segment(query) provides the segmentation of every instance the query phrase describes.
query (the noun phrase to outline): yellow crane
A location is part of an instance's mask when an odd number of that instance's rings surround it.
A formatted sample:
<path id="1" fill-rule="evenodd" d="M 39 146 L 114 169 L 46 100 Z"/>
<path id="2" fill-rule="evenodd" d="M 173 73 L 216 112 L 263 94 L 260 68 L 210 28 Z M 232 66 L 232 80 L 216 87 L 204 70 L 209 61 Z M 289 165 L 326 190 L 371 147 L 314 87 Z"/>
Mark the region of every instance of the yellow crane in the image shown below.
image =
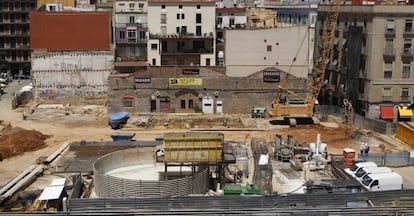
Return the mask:
<path id="1" fill-rule="evenodd" d="M 304 102 L 303 104 L 290 104 L 287 96 L 285 101 L 278 97 L 272 102 L 272 106 L 268 113 L 272 117 L 280 117 L 285 116 L 293 118 L 303 116 L 312 117 L 314 112 L 314 107 L 323 84 L 325 76 L 325 72 L 331 50 L 332 50 L 339 10 L 341 2 L 340 0 L 335 0 L 337 1 L 333 4 L 328 5 L 329 8 L 323 23 L 323 27 L 322 34 L 318 43 L 317 50 L 316 61 L 312 73 L 312 77 L 310 81 L 309 93 L 307 97 L 301 96 L 286 88 L 287 78 L 283 79 L 278 86 L 279 94 L 284 93 L 292 95 L 298 98 Z"/>

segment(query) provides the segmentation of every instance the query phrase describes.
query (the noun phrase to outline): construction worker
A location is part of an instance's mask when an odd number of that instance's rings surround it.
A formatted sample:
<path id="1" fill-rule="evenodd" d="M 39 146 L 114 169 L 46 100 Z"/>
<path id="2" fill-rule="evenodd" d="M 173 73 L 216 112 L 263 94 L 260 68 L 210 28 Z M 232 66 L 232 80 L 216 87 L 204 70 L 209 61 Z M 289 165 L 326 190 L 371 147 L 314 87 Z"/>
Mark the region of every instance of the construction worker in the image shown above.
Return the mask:
<path id="1" fill-rule="evenodd" d="M 28 116 L 28 113 L 25 111 L 24 110 L 22 116 L 23 114 L 23 120 L 27 120 Z"/>

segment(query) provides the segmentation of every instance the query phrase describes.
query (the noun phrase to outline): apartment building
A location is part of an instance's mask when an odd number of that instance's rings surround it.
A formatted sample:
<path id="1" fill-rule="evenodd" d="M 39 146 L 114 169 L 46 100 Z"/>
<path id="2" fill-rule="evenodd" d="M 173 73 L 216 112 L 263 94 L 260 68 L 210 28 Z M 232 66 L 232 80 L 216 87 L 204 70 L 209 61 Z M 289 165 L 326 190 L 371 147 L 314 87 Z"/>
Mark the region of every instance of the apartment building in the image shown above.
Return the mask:
<path id="1" fill-rule="evenodd" d="M 185 65 L 216 66 L 215 23 L 215 1 L 211 0 L 197 0 L 193 1 L 179 0 L 148 0 L 148 17 L 152 18 L 148 20 L 148 26 L 149 36 L 147 48 L 148 64 L 152 66 Z"/>
<path id="2" fill-rule="evenodd" d="M 326 73 L 326 84 L 325 93 L 322 97 L 325 103 L 342 106 L 342 101 L 346 98 L 352 101 L 355 112 L 370 118 L 378 118 L 395 121 L 404 116 L 410 118 L 413 112 L 403 112 L 402 108 L 413 101 L 414 84 L 413 63 L 413 45 L 414 31 L 413 27 L 414 15 L 414 6 L 410 5 L 341 5 L 340 10 L 338 24 L 335 32 L 334 47 L 332 51 Z M 319 6 L 318 11 L 318 23 L 320 27 L 326 15 L 327 6 Z"/>
<path id="3" fill-rule="evenodd" d="M 2 0 L 0 3 L 0 51 L 4 57 L 7 63 L 7 71 L 10 75 L 25 74 L 30 74 L 30 42 L 29 37 L 30 33 L 29 26 L 29 19 L 28 12 L 36 10 L 36 0 Z"/>
<path id="4" fill-rule="evenodd" d="M 146 62 L 147 54 L 147 10 L 148 6 L 147 1 L 130 0 L 126 0 L 120 1 L 116 0 L 114 6 L 114 37 L 116 48 L 116 62 L 135 61 L 141 60 Z"/>

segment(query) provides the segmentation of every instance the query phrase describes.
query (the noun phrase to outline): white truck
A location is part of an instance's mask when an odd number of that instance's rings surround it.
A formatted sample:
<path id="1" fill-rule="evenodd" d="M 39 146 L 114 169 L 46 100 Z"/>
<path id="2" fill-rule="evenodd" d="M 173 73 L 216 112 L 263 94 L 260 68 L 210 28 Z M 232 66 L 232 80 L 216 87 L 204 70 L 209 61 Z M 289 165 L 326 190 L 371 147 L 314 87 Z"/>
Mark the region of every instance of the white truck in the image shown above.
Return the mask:
<path id="1" fill-rule="evenodd" d="M 386 173 L 394 172 L 388 167 L 365 167 L 363 168 L 358 170 L 355 174 L 355 178 L 360 182 L 362 181 L 363 177 L 364 177 L 369 174 Z"/>
<path id="2" fill-rule="evenodd" d="M 369 174 L 364 177 L 363 178 L 361 183 L 363 187 L 366 191 L 379 191 L 398 190 L 402 190 L 403 188 L 403 180 L 402 176 L 395 172 L 390 172 L 392 173 L 385 173 Z"/>
<path id="3" fill-rule="evenodd" d="M 346 173 L 354 178 L 355 178 L 355 173 L 359 171 L 361 169 L 367 167 L 377 167 L 377 164 L 374 162 L 358 162 L 360 163 L 355 163 L 351 168 L 347 168 L 343 170 L 346 172 Z"/>

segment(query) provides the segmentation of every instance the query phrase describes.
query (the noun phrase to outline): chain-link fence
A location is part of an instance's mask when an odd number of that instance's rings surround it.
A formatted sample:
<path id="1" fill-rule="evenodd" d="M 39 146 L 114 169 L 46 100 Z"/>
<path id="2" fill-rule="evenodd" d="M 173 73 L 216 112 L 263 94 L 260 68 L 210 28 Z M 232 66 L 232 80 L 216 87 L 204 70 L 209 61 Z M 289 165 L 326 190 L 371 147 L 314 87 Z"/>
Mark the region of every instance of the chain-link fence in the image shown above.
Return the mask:
<path id="1" fill-rule="evenodd" d="M 379 166 L 398 167 L 409 166 L 413 166 L 414 164 L 414 156 L 413 152 L 406 152 L 402 153 L 370 153 L 366 155 L 360 155 L 359 158 L 363 160 L 376 162 L 375 163 Z"/>

